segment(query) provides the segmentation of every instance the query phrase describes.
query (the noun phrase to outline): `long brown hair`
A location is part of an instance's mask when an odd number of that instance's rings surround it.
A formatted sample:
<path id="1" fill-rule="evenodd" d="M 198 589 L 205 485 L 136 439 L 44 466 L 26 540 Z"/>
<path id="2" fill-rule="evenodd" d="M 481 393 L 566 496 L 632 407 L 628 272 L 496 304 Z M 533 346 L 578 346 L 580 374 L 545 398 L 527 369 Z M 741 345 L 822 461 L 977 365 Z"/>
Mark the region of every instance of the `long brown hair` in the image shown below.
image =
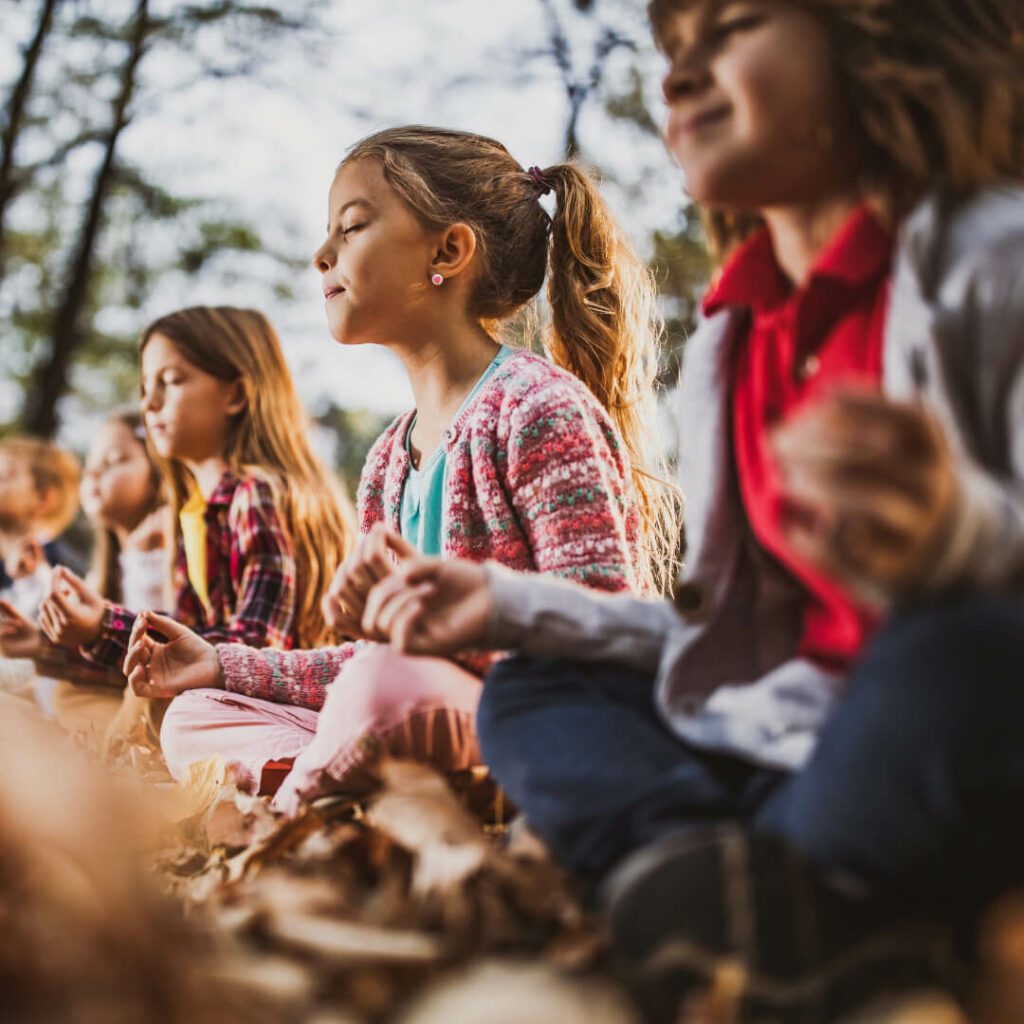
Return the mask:
<path id="1" fill-rule="evenodd" d="M 120 562 L 121 546 L 116 532 L 109 527 L 96 524 L 91 573 L 97 592 L 108 601 L 119 604 L 123 602 L 123 592 Z M 108 417 L 107 422 L 121 423 L 130 430 L 149 459 L 151 471 L 150 480 L 152 495 L 151 503 L 145 511 L 146 516 L 164 504 L 163 481 L 152 451 L 146 443 L 146 435 L 141 413 L 135 410 L 123 410 Z"/>
<path id="2" fill-rule="evenodd" d="M 791 4 L 820 19 L 832 40 L 838 95 L 855 136 L 849 150 L 857 154 L 863 192 L 880 196 L 898 218 L 929 191 L 942 188 L 954 201 L 997 179 L 1024 180 L 1024 8 L 1020 0 L 790 0 Z M 756 218 L 708 210 L 708 234 L 722 255 L 757 225 Z M 648 14 L 657 43 L 663 42 L 671 15 L 710 0 L 650 0 Z"/>
<path id="3" fill-rule="evenodd" d="M 334 476 L 312 452 L 307 435 L 309 424 L 283 356 L 276 332 L 263 314 L 251 309 L 200 306 L 180 310 L 155 320 L 141 335 L 140 354 L 154 333 L 168 338 L 184 358 L 202 371 L 224 381 L 242 380 L 246 393 L 246 407 L 229 425 L 223 457 L 234 474 L 259 474 L 272 489 L 281 519 L 293 545 L 297 565 L 296 642 L 299 647 L 315 647 L 329 642 L 330 636 L 319 603 L 339 563 L 351 549 L 354 537 L 352 506 Z M 191 475 L 180 461 L 157 459 L 168 487 L 176 540 L 181 536 L 178 515 L 193 485 Z"/>
<path id="4" fill-rule="evenodd" d="M 664 591 L 672 581 L 679 530 L 679 508 L 675 490 L 664 479 L 664 461 L 652 436 L 660 336 L 654 309 L 655 290 L 650 272 L 631 248 L 591 178 L 576 164 L 566 162 L 527 172 L 498 141 L 479 135 L 446 129 L 413 125 L 379 131 L 353 146 L 344 161 L 376 160 L 389 184 L 428 228 L 438 229 L 459 221 L 468 224 L 476 234 L 479 265 L 471 311 L 491 334 L 539 293 L 550 265 L 547 294 L 552 319 L 542 338 L 552 360 L 578 377 L 605 407 L 626 445 L 643 524 L 642 539 L 647 557 L 638 569 L 643 585 Z M 548 186 L 555 193 L 555 214 L 550 218 L 539 199 Z"/>

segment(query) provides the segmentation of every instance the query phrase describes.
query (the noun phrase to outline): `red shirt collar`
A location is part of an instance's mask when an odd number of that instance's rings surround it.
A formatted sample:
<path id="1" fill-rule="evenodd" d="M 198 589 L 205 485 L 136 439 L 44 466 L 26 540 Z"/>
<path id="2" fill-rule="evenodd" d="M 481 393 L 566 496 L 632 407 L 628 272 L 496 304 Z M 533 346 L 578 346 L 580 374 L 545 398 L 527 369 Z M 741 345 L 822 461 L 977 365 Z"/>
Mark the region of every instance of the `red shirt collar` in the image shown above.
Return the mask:
<path id="1" fill-rule="evenodd" d="M 703 314 L 711 315 L 728 306 L 746 306 L 758 312 L 779 306 L 791 296 L 792 288 L 776 261 L 769 231 L 763 227 L 729 257 L 710 286 L 702 302 Z M 852 212 L 821 251 L 815 261 L 804 290 L 808 289 L 816 278 L 828 278 L 852 285 L 864 284 L 889 269 L 893 243 L 892 237 L 865 203 Z"/>

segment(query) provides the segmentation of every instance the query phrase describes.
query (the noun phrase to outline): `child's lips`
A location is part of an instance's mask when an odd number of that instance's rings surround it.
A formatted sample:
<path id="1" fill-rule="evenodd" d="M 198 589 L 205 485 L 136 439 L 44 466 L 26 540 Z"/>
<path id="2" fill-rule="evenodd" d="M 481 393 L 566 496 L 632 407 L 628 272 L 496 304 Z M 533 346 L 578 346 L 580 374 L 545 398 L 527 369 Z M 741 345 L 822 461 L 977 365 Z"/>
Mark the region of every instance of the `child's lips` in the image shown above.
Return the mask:
<path id="1" fill-rule="evenodd" d="M 721 105 L 694 114 L 681 120 L 677 120 L 673 126 L 676 134 L 689 134 L 725 118 L 730 112 L 729 105 Z"/>
<path id="2" fill-rule="evenodd" d="M 326 302 L 337 295 L 344 293 L 345 289 L 339 286 L 324 287 L 324 296 Z"/>

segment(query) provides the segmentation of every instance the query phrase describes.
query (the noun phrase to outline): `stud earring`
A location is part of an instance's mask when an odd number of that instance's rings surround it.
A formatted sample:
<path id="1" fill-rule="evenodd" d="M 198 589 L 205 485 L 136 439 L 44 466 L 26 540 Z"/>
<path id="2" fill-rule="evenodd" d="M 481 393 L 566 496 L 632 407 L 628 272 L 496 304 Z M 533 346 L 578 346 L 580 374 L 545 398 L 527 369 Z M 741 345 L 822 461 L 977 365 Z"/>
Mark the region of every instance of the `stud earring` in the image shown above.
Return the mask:
<path id="1" fill-rule="evenodd" d="M 444 280 L 443 276 L 439 273 L 435 273 L 430 278 L 432 285 L 439 286 L 443 284 Z"/>

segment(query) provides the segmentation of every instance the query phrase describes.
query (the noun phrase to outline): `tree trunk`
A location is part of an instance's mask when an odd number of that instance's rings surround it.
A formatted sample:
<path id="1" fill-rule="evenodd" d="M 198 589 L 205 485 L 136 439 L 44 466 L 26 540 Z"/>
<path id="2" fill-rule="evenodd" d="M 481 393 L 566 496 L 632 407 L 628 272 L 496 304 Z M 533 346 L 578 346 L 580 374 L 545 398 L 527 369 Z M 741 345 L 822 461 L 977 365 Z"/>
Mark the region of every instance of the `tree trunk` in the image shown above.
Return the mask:
<path id="1" fill-rule="evenodd" d="M 131 25 L 128 56 L 122 68 L 120 88 L 112 106 L 113 115 L 110 129 L 106 137 L 104 155 L 96 174 L 91 195 L 65 277 L 64 290 L 55 310 L 50 333 L 50 351 L 40 359 L 33 371 L 22 418 L 24 428 L 29 434 L 50 437 L 57 428 L 56 405 L 69 388 L 69 371 L 74 354 L 84 339 L 81 321 L 87 303 L 94 265 L 96 247 L 102 224 L 104 207 L 116 172 L 117 145 L 122 132 L 129 122 L 128 109 L 136 84 L 138 66 L 144 54 L 149 31 L 148 0 L 138 0 Z"/>
<path id="2" fill-rule="evenodd" d="M 24 51 L 22 69 L 11 93 L 7 108 L 7 115 L 0 138 L 0 276 L 2 276 L 5 256 L 5 218 L 7 206 L 16 194 L 17 188 L 14 160 L 15 147 L 21 130 L 35 72 L 42 53 L 45 41 L 51 29 L 54 15 L 61 0 L 43 0 L 34 37 Z"/>
<path id="3" fill-rule="evenodd" d="M 577 86 L 568 90 L 569 100 L 569 113 L 566 124 L 563 145 L 564 154 L 567 161 L 571 161 L 579 157 L 580 151 L 577 127 L 581 110 L 587 95 L 585 91 Z"/>

